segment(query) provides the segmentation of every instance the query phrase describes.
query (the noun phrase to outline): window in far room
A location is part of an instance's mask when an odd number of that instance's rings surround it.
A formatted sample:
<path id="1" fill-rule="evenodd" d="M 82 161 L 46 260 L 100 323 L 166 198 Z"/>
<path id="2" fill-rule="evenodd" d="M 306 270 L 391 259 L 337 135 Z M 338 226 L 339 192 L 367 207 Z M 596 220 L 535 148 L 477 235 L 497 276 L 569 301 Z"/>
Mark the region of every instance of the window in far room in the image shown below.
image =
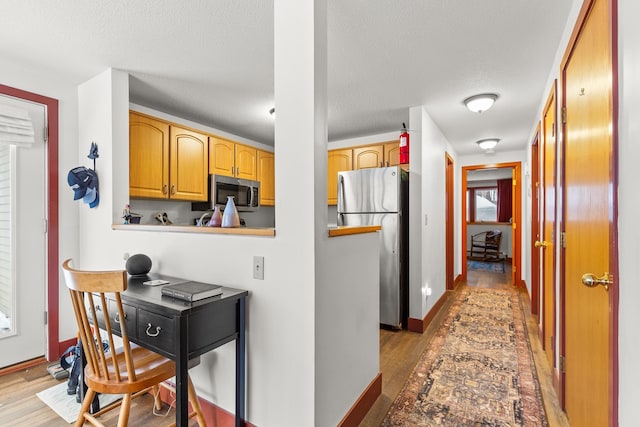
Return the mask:
<path id="1" fill-rule="evenodd" d="M 469 223 L 482 222 L 510 222 L 512 214 L 511 209 L 511 179 L 496 180 L 494 185 L 489 185 L 467 188 L 467 218 Z"/>

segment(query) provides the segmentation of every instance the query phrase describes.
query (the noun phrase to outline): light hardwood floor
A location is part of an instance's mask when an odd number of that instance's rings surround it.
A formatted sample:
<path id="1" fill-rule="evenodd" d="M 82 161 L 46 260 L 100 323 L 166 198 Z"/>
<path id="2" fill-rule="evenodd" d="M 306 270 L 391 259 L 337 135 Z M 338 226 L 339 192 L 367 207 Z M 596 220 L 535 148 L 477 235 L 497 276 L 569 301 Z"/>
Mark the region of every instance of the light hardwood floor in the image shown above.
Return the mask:
<path id="1" fill-rule="evenodd" d="M 392 331 L 381 329 L 380 334 L 380 365 L 382 373 L 382 394 L 377 400 L 360 425 L 364 427 L 372 427 L 380 425 L 394 400 L 401 390 L 411 373 L 420 356 L 430 343 L 438 327 L 451 304 L 451 297 L 444 305 L 440 311 L 423 334 L 419 334 L 406 331 Z M 536 319 L 531 314 L 529 299 L 525 293 L 525 310 L 530 340 L 549 424 L 550 427 L 564 427 L 569 426 L 566 416 L 559 406 L 557 397 L 552 385 L 551 371 L 541 347 L 537 332 Z M 484 288 L 496 289 L 511 287 L 510 280 L 510 266 L 506 265 L 505 273 L 497 273 L 469 270 L 466 285 Z"/>
<path id="2" fill-rule="evenodd" d="M 420 356 L 429 344 L 437 328 L 450 305 L 448 301 L 423 334 L 401 331 L 380 330 L 380 365 L 382 373 L 382 393 L 361 424 L 361 426 L 379 426 L 391 405 L 407 380 Z M 63 427 L 68 425 L 34 395 L 38 392 L 59 383 L 46 372 L 46 364 L 41 364 L 35 367 L 0 377 L 0 426 L 12 425 Z M 551 380 L 551 372 L 540 344 L 537 333 L 536 319 L 531 316 L 528 297 L 524 297 L 527 319 L 532 348 L 550 427 L 564 427 L 569 425 L 564 413 L 560 408 Z M 173 410 L 167 418 L 158 418 L 151 413 L 152 400 L 150 396 L 145 396 L 136 400 L 132 406 L 131 420 L 136 420 L 130 425 L 143 426 L 156 426 L 169 424 L 175 415 Z M 486 288 L 498 288 L 512 286 L 507 282 L 511 276 L 508 267 L 504 274 L 479 271 L 469 271 L 467 285 Z M 116 412 L 109 419 L 109 425 L 116 425 Z M 197 425 L 193 422 L 189 425 Z"/>
<path id="3" fill-rule="evenodd" d="M 68 427 L 73 424 L 67 423 L 37 397 L 36 393 L 58 384 L 62 381 L 53 379 L 46 370 L 47 362 L 0 377 L 0 426 L 27 426 Z M 131 407 L 129 426 L 168 426 L 175 421 L 175 412 L 172 408 L 166 417 L 157 416 L 152 413 L 153 397 L 148 393 L 133 400 Z M 107 426 L 117 426 L 118 410 L 113 410 L 99 418 Z M 197 426 L 197 422 L 193 419 L 189 421 L 189 426 Z M 163 414 L 168 409 L 168 405 L 164 405 Z"/>

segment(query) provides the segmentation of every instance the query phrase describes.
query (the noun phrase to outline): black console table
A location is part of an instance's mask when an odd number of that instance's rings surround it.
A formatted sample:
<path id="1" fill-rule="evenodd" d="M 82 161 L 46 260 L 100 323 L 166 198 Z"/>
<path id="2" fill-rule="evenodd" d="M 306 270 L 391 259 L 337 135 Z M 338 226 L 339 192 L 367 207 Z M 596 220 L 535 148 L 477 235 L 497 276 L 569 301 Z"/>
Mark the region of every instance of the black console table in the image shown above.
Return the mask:
<path id="1" fill-rule="evenodd" d="M 223 294 L 191 303 L 162 295 L 160 286 L 143 285 L 143 282 L 156 279 L 168 280 L 171 284 L 188 282 L 188 280 L 154 274 L 141 277 L 130 277 L 127 290 L 121 294 L 125 313 L 125 320 L 130 341 L 154 351 L 176 362 L 176 426 L 188 426 L 188 365 L 190 360 L 233 340 L 236 340 L 236 395 L 235 426 L 239 427 L 243 424 L 245 405 L 245 348 L 245 316 L 247 291 L 223 287 Z M 111 321 L 116 333 L 121 319 L 113 318 Z"/>

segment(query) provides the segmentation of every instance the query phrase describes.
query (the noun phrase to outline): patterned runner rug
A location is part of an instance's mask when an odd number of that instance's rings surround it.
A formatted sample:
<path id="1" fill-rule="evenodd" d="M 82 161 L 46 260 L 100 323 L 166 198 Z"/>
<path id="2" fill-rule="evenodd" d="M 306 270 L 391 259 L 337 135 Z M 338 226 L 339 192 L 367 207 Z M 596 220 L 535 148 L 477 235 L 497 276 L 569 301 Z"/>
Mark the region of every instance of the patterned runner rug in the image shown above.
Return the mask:
<path id="1" fill-rule="evenodd" d="M 428 349 L 424 352 L 409 379 L 391 407 L 382 426 L 548 426 L 529 342 L 521 300 L 518 292 L 514 290 L 490 290 L 465 287 L 462 291 L 457 293 L 449 312 Z"/>

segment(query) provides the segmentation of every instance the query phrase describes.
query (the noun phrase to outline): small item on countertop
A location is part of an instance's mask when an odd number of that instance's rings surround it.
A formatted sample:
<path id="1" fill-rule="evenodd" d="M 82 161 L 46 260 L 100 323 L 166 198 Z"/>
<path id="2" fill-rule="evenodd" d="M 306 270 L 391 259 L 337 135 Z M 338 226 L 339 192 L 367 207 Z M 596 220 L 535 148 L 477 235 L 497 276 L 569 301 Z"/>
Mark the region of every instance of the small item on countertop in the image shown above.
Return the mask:
<path id="1" fill-rule="evenodd" d="M 222 221 L 222 214 L 218 205 L 216 205 L 213 212 L 208 224 L 209 227 L 221 227 Z"/>
<path id="2" fill-rule="evenodd" d="M 146 275 L 151 269 L 152 265 L 152 261 L 147 255 L 143 254 L 136 254 L 129 257 L 126 261 L 125 268 L 131 276 L 139 276 Z"/>
<path id="3" fill-rule="evenodd" d="M 164 225 L 171 225 L 172 223 L 173 222 L 168 219 L 168 216 L 166 212 L 161 213 L 159 212 L 155 214 L 155 219 Z"/>
<path id="4" fill-rule="evenodd" d="M 227 196 L 228 200 L 223 213 L 221 227 L 230 228 L 241 226 L 240 225 L 239 215 L 233 199 L 234 199 L 234 196 Z"/>

